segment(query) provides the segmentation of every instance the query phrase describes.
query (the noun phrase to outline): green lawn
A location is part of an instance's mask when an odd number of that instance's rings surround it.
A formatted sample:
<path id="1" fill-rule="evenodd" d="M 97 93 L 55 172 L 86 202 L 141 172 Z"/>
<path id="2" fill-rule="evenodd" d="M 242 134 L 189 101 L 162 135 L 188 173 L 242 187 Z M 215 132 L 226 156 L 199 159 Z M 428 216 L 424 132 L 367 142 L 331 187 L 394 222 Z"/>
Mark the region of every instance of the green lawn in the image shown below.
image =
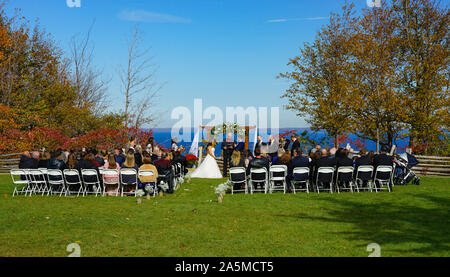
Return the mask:
<path id="1" fill-rule="evenodd" d="M 374 193 L 312 194 L 234 195 L 227 195 L 222 204 L 218 203 L 213 187 L 221 181 L 194 180 L 174 194 L 149 200 L 144 199 L 140 206 L 133 197 L 119 198 L 112 197 L 102 198 L 89 197 L 85 198 L 31 197 L 11 197 L 13 188 L 7 175 L 0 175 L 0 256 L 67 256 L 66 248 L 69 243 L 80 243 L 82 256 L 265 256 L 304 256 L 308 257 L 325 256 L 348 256 L 365 257 L 369 254 L 366 250 L 368 244 L 377 243 L 381 246 L 381 256 L 450 256 L 450 178 L 423 178 L 421 186 L 396 187 L 393 193 Z"/>

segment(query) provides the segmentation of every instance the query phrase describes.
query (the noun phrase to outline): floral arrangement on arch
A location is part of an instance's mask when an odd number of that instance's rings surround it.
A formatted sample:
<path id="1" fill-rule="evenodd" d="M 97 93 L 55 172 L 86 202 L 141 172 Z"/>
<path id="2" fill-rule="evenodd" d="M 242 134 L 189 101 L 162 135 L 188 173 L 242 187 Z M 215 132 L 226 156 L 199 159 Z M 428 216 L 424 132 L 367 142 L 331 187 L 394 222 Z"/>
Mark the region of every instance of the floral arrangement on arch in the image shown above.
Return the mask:
<path id="1" fill-rule="evenodd" d="M 222 135 L 228 132 L 231 132 L 238 135 L 239 136 L 245 137 L 246 131 L 245 127 L 235 123 L 225 123 L 216 126 L 211 129 L 211 136 L 213 139 L 213 141 L 217 141 L 217 139 L 222 133 Z"/>

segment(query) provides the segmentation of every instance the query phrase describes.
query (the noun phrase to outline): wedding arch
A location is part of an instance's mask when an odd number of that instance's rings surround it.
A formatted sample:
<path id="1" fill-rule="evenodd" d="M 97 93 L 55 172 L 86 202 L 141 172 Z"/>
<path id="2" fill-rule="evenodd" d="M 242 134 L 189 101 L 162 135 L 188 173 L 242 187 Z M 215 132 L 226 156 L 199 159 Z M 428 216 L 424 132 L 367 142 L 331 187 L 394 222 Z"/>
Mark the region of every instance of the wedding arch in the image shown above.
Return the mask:
<path id="1" fill-rule="evenodd" d="M 207 140 L 208 142 L 217 141 L 217 138 L 221 135 L 225 135 L 228 133 L 232 133 L 245 138 L 245 148 L 248 149 L 249 147 L 249 134 L 251 129 L 255 129 L 257 127 L 255 126 L 242 126 L 238 124 L 234 123 L 223 123 L 225 124 L 221 124 L 214 126 L 200 126 L 203 130 L 206 129 L 207 131 Z"/>

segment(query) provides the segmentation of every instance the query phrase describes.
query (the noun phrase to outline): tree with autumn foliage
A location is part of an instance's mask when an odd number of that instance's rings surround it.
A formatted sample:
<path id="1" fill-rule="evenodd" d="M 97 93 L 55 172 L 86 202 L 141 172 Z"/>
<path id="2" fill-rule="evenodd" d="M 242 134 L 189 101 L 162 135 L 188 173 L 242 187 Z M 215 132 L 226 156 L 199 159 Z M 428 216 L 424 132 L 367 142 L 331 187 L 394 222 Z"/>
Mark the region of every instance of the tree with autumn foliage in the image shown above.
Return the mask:
<path id="1" fill-rule="evenodd" d="M 450 146 L 449 134 L 450 130 L 450 96 L 449 92 L 450 60 L 450 11 L 447 7 L 442 9 L 440 1 L 420 0 L 394 0 L 392 9 L 399 23 L 399 44 L 402 66 L 400 70 L 400 81 L 406 101 L 405 105 L 407 118 L 405 121 L 409 129 L 410 145 L 414 147 L 421 146 L 424 154 L 430 153 L 443 154 Z"/>
<path id="2" fill-rule="evenodd" d="M 295 70 L 279 75 L 294 82 L 282 97 L 287 98 L 289 102 L 287 109 L 296 111 L 298 116 L 306 116 L 306 120 L 313 130 L 326 130 L 330 136 L 336 137 L 350 131 L 352 124 L 352 110 L 347 108 L 354 103 L 350 92 L 351 84 L 348 78 L 350 67 L 350 48 L 352 44 L 352 35 L 349 33 L 355 23 L 352 15 L 353 11 L 353 5 L 345 6 L 343 15 L 331 14 L 330 23 L 319 31 L 313 43 L 307 43 L 300 50 L 300 55 L 290 60 L 289 65 Z"/>
<path id="3" fill-rule="evenodd" d="M 365 8 L 357 17 L 353 11 L 353 5 L 345 5 L 341 14 L 332 14 L 329 23 L 319 31 L 313 44 L 306 43 L 300 50 L 300 55 L 290 60 L 289 65 L 293 67 L 292 71 L 280 75 L 294 82 L 282 97 L 289 99 L 287 108 L 296 111 L 299 116 L 304 116 L 314 130 L 323 129 L 333 138 L 349 133 L 356 134 L 360 138 L 377 142 L 377 149 L 381 145 L 392 146 L 398 137 L 409 136 L 411 146 L 428 154 L 432 153 L 445 155 L 449 154 L 450 97 L 448 92 L 450 63 L 449 30 L 450 16 L 449 9 L 432 0 L 393 0 L 382 2 L 381 7 Z"/>
<path id="4" fill-rule="evenodd" d="M 8 17 L 4 10 L 5 3 L 0 1 L 0 133 L 16 129 L 21 132 L 32 131 L 36 128 L 43 128 L 59 131 L 65 136 L 70 137 L 80 136 L 95 130 L 106 128 L 117 129 L 123 126 L 124 118 L 122 114 L 114 112 L 104 112 L 103 102 L 104 94 L 104 84 L 98 81 L 100 72 L 93 72 L 91 64 L 92 53 L 86 46 L 89 41 L 88 37 L 79 43 L 74 43 L 71 49 L 77 54 L 70 60 L 65 57 L 63 51 L 54 41 L 50 34 L 46 33 L 37 23 L 33 28 L 30 23 L 17 12 L 14 16 Z M 80 103 L 80 99 L 88 99 L 88 103 Z M 71 62 L 79 66 L 71 66 Z M 71 70 L 76 67 L 75 73 Z"/>

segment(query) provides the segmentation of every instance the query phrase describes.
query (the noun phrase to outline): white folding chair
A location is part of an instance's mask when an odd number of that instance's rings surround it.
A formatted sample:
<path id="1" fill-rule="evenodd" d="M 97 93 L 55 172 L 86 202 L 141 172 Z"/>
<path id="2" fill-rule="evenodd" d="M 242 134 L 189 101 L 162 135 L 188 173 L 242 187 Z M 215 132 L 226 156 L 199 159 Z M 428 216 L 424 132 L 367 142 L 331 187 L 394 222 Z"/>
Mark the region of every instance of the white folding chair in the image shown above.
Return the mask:
<path id="1" fill-rule="evenodd" d="M 23 193 L 26 195 L 27 191 L 31 189 L 29 180 L 27 175 L 28 175 L 27 171 L 22 169 L 14 169 L 10 170 L 10 176 L 11 176 L 14 187 L 13 196 L 14 197 L 16 193 L 18 194 Z"/>
<path id="2" fill-rule="evenodd" d="M 342 190 L 348 190 L 352 192 L 353 194 L 353 188 L 354 184 L 353 179 L 354 167 L 352 166 L 342 166 L 337 169 L 336 183 L 335 183 L 338 194 L 341 190 L 340 185 L 341 182 L 346 182 L 341 180 L 346 177 L 349 179 L 349 186 L 348 188 L 344 186 L 343 186 Z"/>
<path id="3" fill-rule="evenodd" d="M 172 164 L 173 180 L 173 181 L 174 191 L 178 190 L 178 185 L 181 185 L 179 172 L 178 168 L 179 169 L 177 164 L 173 165 Z"/>
<path id="4" fill-rule="evenodd" d="M 154 186 L 151 186 L 152 190 L 152 191 L 148 193 L 154 192 L 153 193 L 153 197 L 155 197 L 158 192 L 157 179 L 156 181 L 155 172 L 152 170 L 139 170 L 138 174 L 139 180 L 142 177 L 146 178 L 147 177 L 153 177 L 155 181 L 154 184 Z M 144 185 L 149 184 L 147 183 L 146 183 L 140 182 Z"/>
<path id="5" fill-rule="evenodd" d="M 330 193 L 333 193 L 333 181 L 334 173 L 335 169 L 332 167 L 319 167 L 317 171 L 316 182 L 317 192 L 320 193 L 320 192 L 319 181 L 320 177 L 324 175 L 324 178 L 325 180 L 320 181 L 323 185 L 323 190 L 328 191 L 330 191 Z M 325 183 L 329 183 L 330 188 L 325 188 Z"/>
<path id="6" fill-rule="evenodd" d="M 378 192 L 377 181 L 380 186 L 380 192 L 383 188 L 383 185 L 387 185 L 387 188 L 390 193 L 392 190 L 391 186 L 392 182 L 393 168 L 392 166 L 378 166 L 376 169 L 375 173 L 374 182 L 375 191 Z M 384 177 L 379 175 L 389 176 L 388 177 Z"/>
<path id="7" fill-rule="evenodd" d="M 120 172 L 121 193 L 122 198 L 125 194 L 134 195 L 136 198 L 136 193 L 138 189 L 138 175 L 136 170 L 134 169 L 126 168 L 122 168 Z M 133 184 L 135 188 L 134 192 L 124 192 L 124 187 L 127 186 L 132 186 Z"/>
<path id="8" fill-rule="evenodd" d="M 103 195 L 106 195 L 106 186 L 109 185 L 117 185 L 116 194 L 117 197 L 119 195 L 120 187 L 120 178 L 118 170 L 114 169 L 103 169 L 101 172 L 103 180 Z M 110 181 L 106 180 L 111 178 L 113 179 L 117 179 L 117 182 Z"/>
<path id="9" fill-rule="evenodd" d="M 83 184 L 79 173 L 78 170 L 72 169 L 65 169 L 63 172 L 65 183 L 65 196 L 70 196 L 71 193 L 77 193 L 78 198 L 81 192 L 85 197 L 84 191 Z M 79 187 L 78 191 L 74 190 L 71 190 L 72 187 Z"/>
<path id="10" fill-rule="evenodd" d="M 29 180 L 31 184 L 32 190 L 30 193 L 30 197 L 33 193 L 38 194 L 39 192 L 43 197 L 44 194 L 47 190 L 47 185 L 46 181 L 45 176 L 41 170 L 37 169 L 29 169 L 28 172 Z"/>
<path id="11" fill-rule="evenodd" d="M 229 179 L 232 184 L 231 189 L 231 193 L 234 194 L 234 192 L 245 192 L 246 195 L 248 192 L 248 187 L 246 173 L 246 169 L 243 167 L 231 167 L 229 173 Z M 241 185 L 244 184 L 244 189 L 234 189 L 235 185 Z"/>
<path id="12" fill-rule="evenodd" d="M 48 195 L 49 190 L 50 192 L 50 185 L 48 181 L 48 169 L 44 168 L 40 168 L 37 170 L 40 170 L 44 177 L 45 183 L 43 194 L 45 194 L 46 191 L 47 193 L 47 197 Z"/>
<path id="13" fill-rule="evenodd" d="M 372 183 L 373 179 L 372 180 L 373 175 L 374 167 L 370 165 L 362 165 L 357 168 L 356 173 L 355 181 L 357 186 L 358 192 L 361 190 L 367 190 L 372 192 L 373 182 Z M 367 187 L 364 187 L 364 183 L 367 183 Z"/>
<path id="14" fill-rule="evenodd" d="M 263 192 L 267 194 L 268 188 L 268 173 L 266 168 L 251 168 L 250 173 L 250 191 L 252 195 L 255 192 Z M 261 184 L 261 182 L 264 186 L 264 188 L 259 188 L 261 189 L 255 188 L 256 183 L 257 184 Z M 263 178 L 259 177 L 263 175 Z"/>
<path id="15" fill-rule="evenodd" d="M 296 185 L 305 183 L 305 189 L 297 189 L 300 191 L 306 191 L 308 194 L 310 191 L 309 186 L 310 168 L 306 167 L 299 167 L 293 169 L 293 178 L 291 182 L 293 193 L 296 194 L 297 188 L 296 190 Z M 303 178 L 298 178 L 298 176 L 303 176 Z"/>
<path id="16" fill-rule="evenodd" d="M 84 192 L 86 195 L 91 194 L 95 194 L 96 198 L 100 194 L 102 194 L 102 190 L 99 176 L 98 175 L 97 170 L 93 169 L 83 169 L 82 168 L 81 173 L 82 180 L 84 184 Z M 92 186 L 92 191 L 88 191 L 90 186 Z"/>
<path id="17" fill-rule="evenodd" d="M 49 190 L 47 195 L 53 195 L 54 192 L 58 192 L 54 190 L 54 187 L 58 187 L 59 191 L 59 194 L 60 198 L 64 192 L 65 194 L 66 189 L 65 186 L 63 173 L 61 170 L 53 169 L 49 169 L 48 172 L 48 176 Z"/>
<path id="18" fill-rule="evenodd" d="M 286 179 L 288 170 L 286 165 L 274 165 L 270 167 L 269 172 L 270 177 L 269 180 L 270 180 L 269 185 L 270 183 L 269 192 L 272 193 L 277 190 L 281 191 L 282 190 L 286 195 L 287 188 L 287 184 Z M 281 182 L 281 185 L 276 184 Z M 274 176 L 276 175 L 282 175 L 280 176 Z"/>

